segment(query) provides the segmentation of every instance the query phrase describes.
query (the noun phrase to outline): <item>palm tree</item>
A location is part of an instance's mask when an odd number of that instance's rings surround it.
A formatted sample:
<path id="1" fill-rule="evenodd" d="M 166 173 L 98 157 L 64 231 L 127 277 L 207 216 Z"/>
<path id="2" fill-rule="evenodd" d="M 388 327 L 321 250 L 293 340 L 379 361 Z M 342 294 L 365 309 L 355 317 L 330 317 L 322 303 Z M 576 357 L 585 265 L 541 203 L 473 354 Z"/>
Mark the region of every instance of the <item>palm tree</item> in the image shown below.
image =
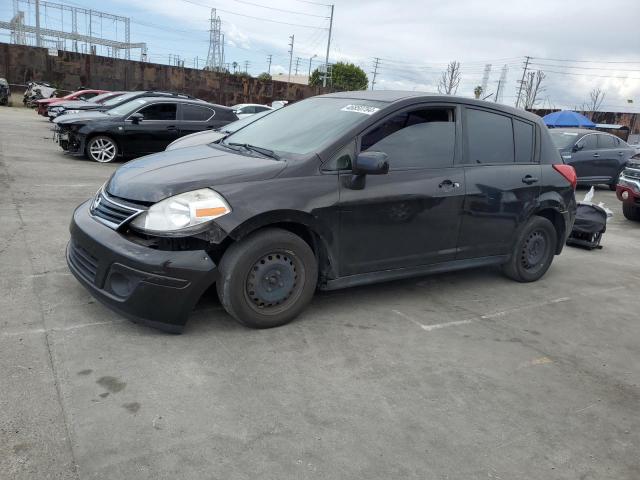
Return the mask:
<path id="1" fill-rule="evenodd" d="M 235 75 L 238 65 L 238 63 L 234 61 L 232 64 L 233 70 Z"/>

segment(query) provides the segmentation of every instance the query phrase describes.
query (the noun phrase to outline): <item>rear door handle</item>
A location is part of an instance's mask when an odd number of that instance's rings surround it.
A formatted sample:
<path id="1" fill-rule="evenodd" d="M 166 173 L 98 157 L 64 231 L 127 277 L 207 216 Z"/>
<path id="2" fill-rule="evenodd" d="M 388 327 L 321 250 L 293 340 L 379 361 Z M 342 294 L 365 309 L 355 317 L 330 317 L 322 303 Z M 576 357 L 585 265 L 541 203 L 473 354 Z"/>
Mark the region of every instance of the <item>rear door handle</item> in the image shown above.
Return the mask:
<path id="1" fill-rule="evenodd" d="M 448 179 L 443 181 L 438 185 L 440 189 L 441 188 L 448 189 L 459 188 L 460 186 L 459 182 L 454 182 Z"/>
<path id="2" fill-rule="evenodd" d="M 165 128 L 168 130 L 171 131 L 176 131 L 178 130 L 176 126 L 169 126 Z"/>
<path id="3" fill-rule="evenodd" d="M 530 175 L 526 175 L 526 176 L 522 178 L 522 182 L 528 185 L 530 185 L 539 181 L 539 179 L 534 177 Z"/>
<path id="4" fill-rule="evenodd" d="M 594 153 L 593 156 L 593 157 L 598 158 L 600 155 L 598 153 Z"/>

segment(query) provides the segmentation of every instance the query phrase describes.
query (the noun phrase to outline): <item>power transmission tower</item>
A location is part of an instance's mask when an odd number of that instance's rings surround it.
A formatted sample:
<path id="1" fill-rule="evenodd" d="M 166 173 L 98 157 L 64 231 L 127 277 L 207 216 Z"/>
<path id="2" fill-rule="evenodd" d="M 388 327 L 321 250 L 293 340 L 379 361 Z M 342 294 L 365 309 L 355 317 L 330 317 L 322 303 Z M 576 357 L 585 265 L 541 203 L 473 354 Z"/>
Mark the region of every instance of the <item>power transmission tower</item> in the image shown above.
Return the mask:
<path id="1" fill-rule="evenodd" d="M 372 72 L 373 76 L 371 84 L 371 90 L 373 90 L 376 82 L 378 68 L 380 60 L 380 58 L 376 57 L 374 59 L 375 63 L 374 64 L 374 71 Z"/>
<path id="2" fill-rule="evenodd" d="M 484 94 L 486 94 L 488 86 L 489 77 L 491 72 L 492 66 L 491 64 L 486 64 L 485 67 L 481 85 L 483 95 Z"/>
<path id="3" fill-rule="evenodd" d="M 325 64 L 325 69 L 323 81 L 323 87 L 327 87 L 327 79 L 329 67 L 329 56 L 332 30 L 334 11 L 334 6 L 333 4 L 329 6 L 331 10 L 330 19 L 330 23 L 328 35 L 326 55 Z"/>
<path id="4" fill-rule="evenodd" d="M 297 76 L 298 74 L 299 65 L 301 60 L 301 58 L 300 57 L 296 57 L 295 72 L 295 74 L 293 75 Z"/>
<path id="5" fill-rule="evenodd" d="M 508 71 L 508 65 L 503 65 L 495 97 L 495 102 L 502 103 L 503 99 L 503 94 L 506 83 L 506 79 Z"/>
<path id="6" fill-rule="evenodd" d="M 289 44 L 290 50 L 288 51 L 290 58 L 288 74 L 288 82 L 289 84 L 291 79 L 292 61 L 293 57 L 294 41 L 294 35 L 292 35 L 288 38 L 290 38 L 290 42 Z"/>
<path id="7" fill-rule="evenodd" d="M 519 83 L 519 87 L 515 107 L 518 108 L 520 103 L 522 92 L 527 71 L 529 62 L 531 58 L 532 57 L 526 56 L 525 59 L 525 63 L 524 65 L 522 77 Z"/>
<path id="8" fill-rule="evenodd" d="M 268 64 L 268 68 L 267 73 L 270 74 L 270 70 L 272 62 L 272 56 L 270 53 L 267 57 Z"/>
<path id="9" fill-rule="evenodd" d="M 221 33 L 221 19 L 217 16 L 215 7 L 211 9 L 210 24 L 210 37 L 206 68 L 214 71 L 221 70 L 223 66 Z"/>

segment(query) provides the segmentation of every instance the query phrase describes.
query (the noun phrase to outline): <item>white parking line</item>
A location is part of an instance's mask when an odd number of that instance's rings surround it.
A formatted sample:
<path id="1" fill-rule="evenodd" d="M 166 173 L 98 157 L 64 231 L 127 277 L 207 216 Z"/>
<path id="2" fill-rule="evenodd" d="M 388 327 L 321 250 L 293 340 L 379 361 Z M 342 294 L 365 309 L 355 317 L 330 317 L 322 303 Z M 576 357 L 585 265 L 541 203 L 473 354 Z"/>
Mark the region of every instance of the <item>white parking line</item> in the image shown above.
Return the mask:
<path id="1" fill-rule="evenodd" d="M 397 310 L 392 310 L 393 313 L 415 324 L 425 331 L 430 331 L 448 327 L 468 324 L 479 321 L 501 317 L 513 313 L 529 309 L 533 309 L 555 304 L 566 302 L 572 300 L 572 297 L 560 297 L 546 301 L 524 305 L 511 308 L 496 312 L 481 315 L 476 318 L 447 322 L 436 324 L 424 324 L 407 314 Z M 577 294 L 579 296 L 589 296 L 626 289 L 626 286 L 618 286 L 607 288 L 589 292 Z"/>

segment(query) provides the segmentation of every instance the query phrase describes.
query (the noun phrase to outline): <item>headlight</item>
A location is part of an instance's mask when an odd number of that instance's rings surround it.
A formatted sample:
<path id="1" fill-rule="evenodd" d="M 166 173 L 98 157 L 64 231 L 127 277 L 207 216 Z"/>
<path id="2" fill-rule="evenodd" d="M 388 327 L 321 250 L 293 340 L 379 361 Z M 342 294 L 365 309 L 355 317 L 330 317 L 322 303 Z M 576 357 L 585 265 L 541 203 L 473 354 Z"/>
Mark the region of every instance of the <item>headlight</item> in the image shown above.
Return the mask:
<path id="1" fill-rule="evenodd" d="M 80 113 L 80 110 L 76 109 L 72 109 L 70 110 L 66 110 L 66 114 L 67 113 L 73 114 Z"/>
<path id="2" fill-rule="evenodd" d="M 206 188 L 173 196 L 154 204 L 145 212 L 136 217 L 130 224 L 132 228 L 149 233 L 178 233 L 183 230 L 204 224 L 231 212 L 231 208 L 222 196 L 210 189 Z"/>

